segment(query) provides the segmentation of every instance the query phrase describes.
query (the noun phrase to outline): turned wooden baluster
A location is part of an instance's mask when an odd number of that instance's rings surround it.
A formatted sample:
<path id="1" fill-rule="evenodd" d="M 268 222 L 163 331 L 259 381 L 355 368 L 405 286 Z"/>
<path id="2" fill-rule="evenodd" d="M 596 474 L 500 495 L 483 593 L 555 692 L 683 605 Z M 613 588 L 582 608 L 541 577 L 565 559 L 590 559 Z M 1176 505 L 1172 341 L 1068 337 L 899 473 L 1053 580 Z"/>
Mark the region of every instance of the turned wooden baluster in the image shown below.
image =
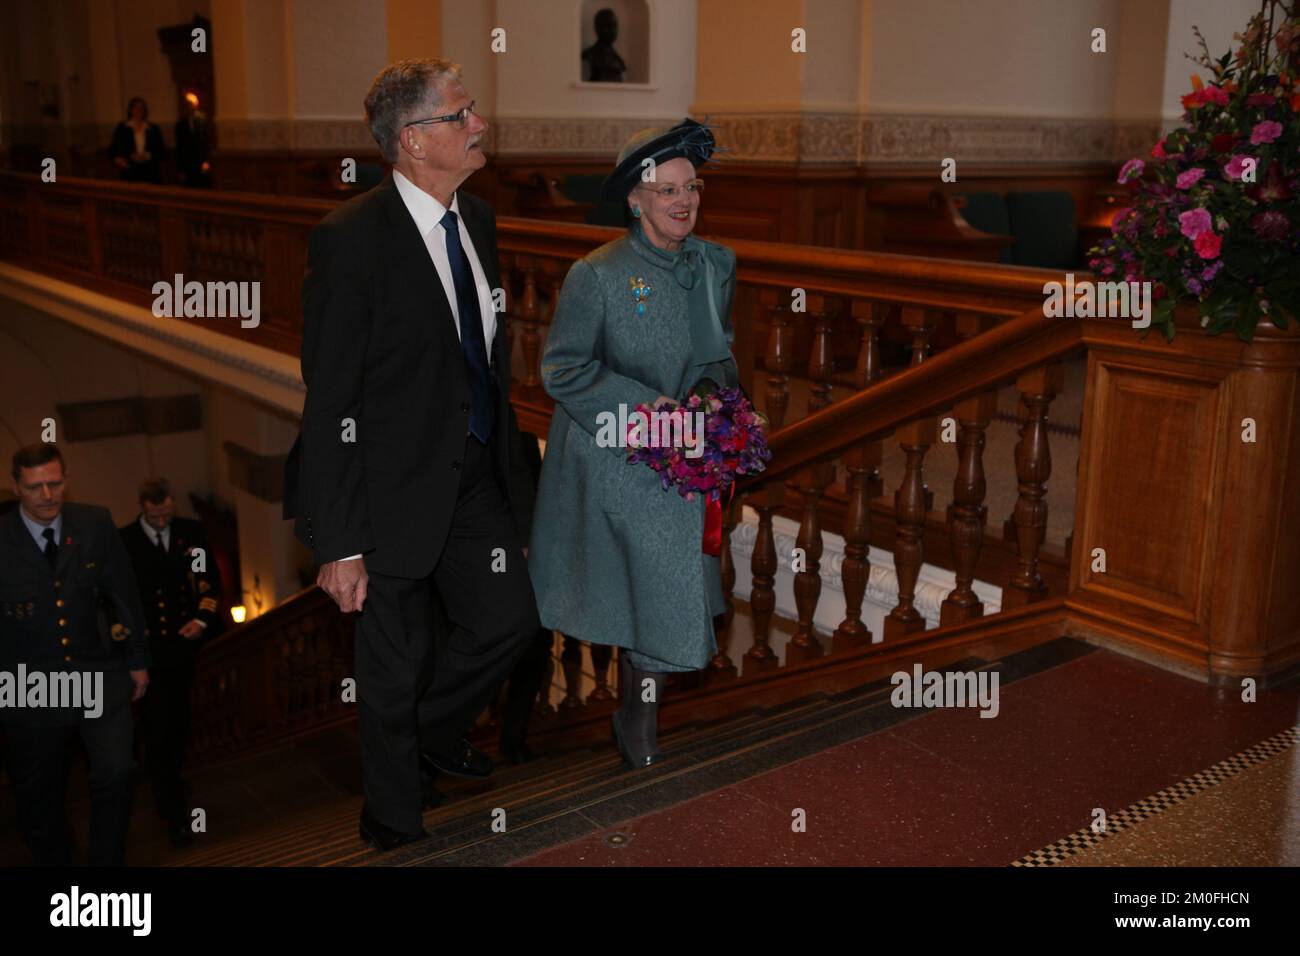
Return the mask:
<path id="1" fill-rule="evenodd" d="M 541 312 L 537 290 L 537 280 L 539 268 L 534 259 L 519 257 L 519 264 L 523 277 L 523 291 L 517 314 L 522 327 L 521 340 L 524 374 L 521 384 L 527 388 L 534 388 L 540 384 L 539 369 L 539 340 L 538 329 Z"/>
<path id="2" fill-rule="evenodd" d="M 954 480 L 952 505 L 948 509 L 956 586 L 943 600 L 940 611 L 940 624 L 945 625 L 983 616 L 984 608 L 972 588 L 987 519 L 987 508 L 983 505 L 987 488 L 983 458 L 987 428 L 996 413 L 997 393 L 992 391 L 961 401 L 954 405 L 952 415 L 958 426 L 957 443 L 958 465 Z M 963 341 L 975 336 L 997 321 L 973 313 L 961 312 L 956 315 L 955 330 Z"/>
<path id="3" fill-rule="evenodd" d="M 744 657 L 742 674 L 746 676 L 774 668 L 778 662 L 777 656 L 770 646 L 770 628 L 775 605 L 774 583 L 778 564 L 773 531 L 773 513 L 781 504 L 784 494 L 784 483 L 776 480 L 753 495 L 753 505 L 759 518 L 751 565 L 752 588 L 750 597 L 753 644 Z"/>
<path id="4" fill-rule="evenodd" d="M 806 473 L 801 491 L 804 506 L 795 546 L 803 553 L 802 567 L 792 564 L 794 575 L 793 587 L 797 612 L 797 629 L 787 649 L 787 664 L 822 656 L 823 650 L 815 634 L 813 622 L 821 591 L 820 562 L 823 551 L 823 537 L 820 520 L 820 504 L 826 488 L 832 481 L 834 473 L 833 460 L 814 464 Z M 808 296 L 807 304 L 814 323 L 814 338 L 809 360 L 809 377 L 812 381 L 807 414 L 814 414 L 831 403 L 834 359 L 831 336 L 831 319 L 822 295 Z"/>
<path id="5" fill-rule="evenodd" d="M 925 628 L 925 619 L 914 606 L 915 587 L 923 560 L 923 538 L 927 513 L 926 492 L 923 477 L 924 456 L 936 437 L 936 421 L 932 418 L 907 424 L 896 431 L 896 437 L 906 457 L 904 477 L 895 494 L 896 539 L 894 553 L 894 561 L 898 582 L 899 602 L 884 620 L 884 639 L 889 640 Z"/>
<path id="6" fill-rule="evenodd" d="M 861 618 L 861 610 L 870 572 L 869 562 L 871 481 L 873 475 L 877 476 L 882 457 L 882 442 L 872 439 L 846 452 L 843 458 L 849 474 L 848 487 L 848 504 L 843 531 L 845 545 L 841 573 L 846 609 L 845 619 L 836 629 L 832 638 L 832 653 L 841 653 L 870 644 L 873 636 Z"/>
<path id="7" fill-rule="evenodd" d="M 741 505 L 734 496 L 723 510 L 723 527 L 720 560 L 721 583 L 726 608 L 720 623 L 715 629 L 716 653 L 707 666 L 705 677 L 706 682 L 734 679 L 737 675 L 737 669 L 728 656 L 728 649 L 731 632 L 731 624 L 734 619 L 734 591 L 736 572 L 731 553 L 730 537 L 736 523 L 736 515 Z"/>
<path id="8" fill-rule="evenodd" d="M 902 306 L 900 310 L 900 324 L 911 330 L 912 338 L 911 366 L 918 366 L 929 357 L 931 340 L 938 323 L 938 313 L 924 308 L 911 306 Z M 922 481 L 922 490 L 924 509 L 928 513 L 933 507 L 933 491 Z M 932 432 L 931 444 L 937 436 L 937 430 Z"/>
<path id="9" fill-rule="evenodd" d="M 580 692 L 582 657 L 582 643 L 576 638 L 563 634 L 563 647 L 561 655 L 561 667 L 565 684 L 565 692 L 558 708 L 561 712 L 583 707 L 583 703 Z"/>
<path id="10" fill-rule="evenodd" d="M 862 328 L 861 342 L 857 364 L 853 374 L 854 382 L 858 389 L 864 389 L 879 380 L 882 374 L 882 363 L 880 343 L 880 330 L 884 324 L 887 307 L 885 303 L 876 303 L 865 300 L 855 300 L 852 304 L 852 316 Z M 883 480 L 879 472 L 879 458 L 870 464 L 866 492 L 868 501 L 883 494 Z"/>
<path id="11" fill-rule="evenodd" d="M 1003 608 L 1017 607 L 1043 599 L 1048 593 L 1038 570 L 1038 557 L 1045 535 L 1047 519 L 1046 484 L 1052 470 L 1047 425 L 1048 410 L 1053 399 L 1063 389 L 1065 368 L 1058 363 L 1024 373 L 1017 381 L 1025 416 L 1015 454 L 1019 494 L 1014 513 L 1018 551 L 1018 570 L 1003 591 Z"/>
<path id="12" fill-rule="evenodd" d="M 613 646 L 604 644 L 587 644 L 592 662 L 595 686 L 587 698 L 587 702 L 591 703 L 615 699 L 615 695 L 609 685 L 609 669 L 613 654 Z"/>
<path id="13" fill-rule="evenodd" d="M 954 406 L 953 415 L 958 425 L 958 466 L 954 480 L 950 527 L 956 585 L 941 604 L 940 623 L 945 625 L 983 616 L 983 605 L 972 589 L 987 518 L 987 510 L 983 503 L 987 488 L 983 460 L 986 430 L 996 411 L 997 392 L 988 392 L 959 402 Z"/>
<path id="14" fill-rule="evenodd" d="M 768 373 L 765 394 L 765 412 L 769 420 L 771 429 L 775 430 L 784 424 L 789 402 L 789 373 L 792 363 L 793 334 L 791 328 L 789 306 L 770 290 L 765 290 L 760 298 L 770 317 L 770 328 L 764 364 Z"/>

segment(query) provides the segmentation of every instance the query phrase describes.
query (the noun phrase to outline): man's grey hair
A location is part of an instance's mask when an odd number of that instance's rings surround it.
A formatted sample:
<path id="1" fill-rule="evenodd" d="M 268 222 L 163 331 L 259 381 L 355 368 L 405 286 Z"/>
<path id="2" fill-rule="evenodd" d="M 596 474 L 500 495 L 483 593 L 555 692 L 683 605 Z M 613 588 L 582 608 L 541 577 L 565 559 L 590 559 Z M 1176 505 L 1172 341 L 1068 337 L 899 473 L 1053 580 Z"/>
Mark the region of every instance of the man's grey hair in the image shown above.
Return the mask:
<path id="1" fill-rule="evenodd" d="M 391 164 L 396 163 L 400 154 L 399 137 L 404 126 L 412 121 L 427 118 L 442 106 L 442 85 L 449 80 L 460 80 L 461 68 L 458 64 L 439 58 L 412 58 L 398 61 L 386 66 L 375 78 L 365 99 L 365 112 L 368 126 L 385 160 Z"/>

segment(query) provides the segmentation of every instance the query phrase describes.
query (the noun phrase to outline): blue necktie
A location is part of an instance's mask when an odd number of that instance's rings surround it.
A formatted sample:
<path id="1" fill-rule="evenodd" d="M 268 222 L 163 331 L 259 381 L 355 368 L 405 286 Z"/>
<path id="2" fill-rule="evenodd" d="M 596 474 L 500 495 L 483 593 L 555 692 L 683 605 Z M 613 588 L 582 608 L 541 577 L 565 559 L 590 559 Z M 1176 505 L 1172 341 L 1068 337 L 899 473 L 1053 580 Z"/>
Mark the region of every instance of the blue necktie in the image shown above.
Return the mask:
<path id="1" fill-rule="evenodd" d="M 469 376 L 472 398 L 469 425 L 471 433 L 483 444 L 487 444 L 494 428 L 496 411 L 494 391 L 491 382 L 482 318 L 470 263 L 461 241 L 456 214 L 449 209 L 442 221 L 459 313 L 460 338 Z"/>

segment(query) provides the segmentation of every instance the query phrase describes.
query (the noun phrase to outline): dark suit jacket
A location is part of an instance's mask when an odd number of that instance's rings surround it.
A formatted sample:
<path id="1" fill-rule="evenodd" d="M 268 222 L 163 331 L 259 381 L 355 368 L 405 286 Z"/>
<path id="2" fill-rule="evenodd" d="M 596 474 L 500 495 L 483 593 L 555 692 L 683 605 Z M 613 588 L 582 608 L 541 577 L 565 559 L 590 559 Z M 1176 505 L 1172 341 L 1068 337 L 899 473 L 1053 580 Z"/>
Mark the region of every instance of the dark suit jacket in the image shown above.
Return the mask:
<path id="1" fill-rule="evenodd" d="M 142 609 L 130 561 L 107 508 L 82 504 L 63 505 L 62 537 L 53 571 L 21 520 L 18 507 L 0 517 L 0 668 L 13 672 L 20 662 L 30 671 L 94 671 L 117 672 L 149 668 L 151 662 Z M 44 719 L 31 711 L 0 712 L 0 720 L 24 721 Z M 127 632 L 118 631 L 119 640 L 112 635 L 112 624 L 121 624 Z"/>
<path id="2" fill-rule="evenodd" d="M 141 527 L 138 518 L 119 530 L 135 572 L 155 669 L 192 666 L 198 646 L 214 634 L 219 623 L 217 613 L 221 597 L 221 581 L 216 559 L 209 546 L 202 524 L 194 520 L 176 516 L 171 523 L 168 552 L 163 553 Z M 191 620 L 198 620 L 205 624 L 203 638 L 186 639 L 178 631 Z M 193 571 L 193 549 L 204 549 L 206 569 L 202 572 Z"/>
<path id="3" fill-rule="evenodd" d="M 308 390 L 299 435 L 286 463 L 284 516 L 295 518 L 295 532 L 321 564 L 365 552 L 368 570 L 412 579 L 430 574 L 442 550 L 456 504 L 471 398 L 464 356 L 451 307 L 422 238 L 390 175 L 377 187 L 340 205 L 311 232 L 302 298 L 304 321 L 301 370 Z M 509 401 L 510 367 L 504 313 L 499 313 L 489 358 L 498 396 L 494 467 L 521 539 L 527 540 L 535 492 L 526 465 L 521 459 L 518 426 Z M 494 215 L 486 203 L 462 190 L 458 192 L 460 212 L 488 281 L 494 289 L 501 287 Z M 355 421 L 355 442 L 343 441 L 344 419 Z"/>
<path id="4" fill-rule="evenodd" d="M 135 151 L 134 130 L 127 122 L 120 122 L 114 129 L 109 151 L 110 156 L 114 158 L 120 157 L 126 159 L 128 164 L 126 169 L 119 170 L 121 177 L 127 181 L 161 183 L 161 164 L 165 151 L 165 147 L 160 128 L 155 124 L 150 122 L 146 124 L 145 135 L 146 150 L 150 153 L 150 159 L 145 162 L 135 162 L 131 158 Z"/>

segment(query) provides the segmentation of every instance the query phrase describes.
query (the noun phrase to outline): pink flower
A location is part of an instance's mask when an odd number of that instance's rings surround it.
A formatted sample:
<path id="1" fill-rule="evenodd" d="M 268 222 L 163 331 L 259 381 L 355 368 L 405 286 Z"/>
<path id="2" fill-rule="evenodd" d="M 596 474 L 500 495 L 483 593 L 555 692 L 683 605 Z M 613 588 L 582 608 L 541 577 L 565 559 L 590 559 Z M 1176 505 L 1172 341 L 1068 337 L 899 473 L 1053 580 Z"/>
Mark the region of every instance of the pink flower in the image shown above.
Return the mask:
<path id="1" fill-rule="evenodd" d="M 1179 174 L 1176 180 L 1176 186 L 1180 189 L 1188 189 L 1202 179 L 1205 174 L 1205 170 L 1200 167 L 1196 167 Z"/>
<path id="2" fill-rule="evenodd" d="M 1153 147 L 1150 154 L 1155 158 L 1162 160 L 1166 158 L 1166 155 L 1164 147 L 1165 141 L 1161 138 Z"/>
<path id="3" fill-rule="evenodd" d="M 1219 256 L 1222 241 L 1222 237 L 1210 231 L 1201 232 L 1196 238 L 1194 244 L 1197 254 L 1204 259 L 1213 259 Z"/>
<path id="4" fill-rule="evenodd" d="M 1197 208 L 1180 214 L 1179 219 L 1180 231 L 1186 238 L 1194 240 L 1204 233 L 1212 232 L 1212 221 L 1209 212 L 1203 208 Z"/>
<path id="5" fill-rule="evenodd" d="M 1124 184 L 1141 176 L 1144 170 L 1144 164 L 1142 160 L 1134 158 L 1127 161 L 1121 168 L 1117 181 L 1119 184 Z"/>
<path id="6" fill-rule="evenodd" d="M 1224 171 L 1225 176 L 1231 180 L 1236 181 L 1241 181 L 1248 164 L 1253 167 L 1255 163 L 1254 157 L 1249 156 L 1242 154 L 1238 154 L 1233 156 L 1225 166 Z"/>
<path id="7" fill-rule="evenodd" d="M 1227 106 L 1230 100 L 1229 94 L 1222 88 L 1215 86 L 1206 86 L 1201 94 L 1202 103 L 1207 102 L 1220 106 Z"/>
<path id="8" fill-rule="evenodd" d="M 1282 133 L 1282 125 L 1278 122 L 1270 120 L 1265 120 L 1256 125 L 1251 131 L 1250 142 L 1255 145 L 1266 144 L 1276 141 Z"/>

